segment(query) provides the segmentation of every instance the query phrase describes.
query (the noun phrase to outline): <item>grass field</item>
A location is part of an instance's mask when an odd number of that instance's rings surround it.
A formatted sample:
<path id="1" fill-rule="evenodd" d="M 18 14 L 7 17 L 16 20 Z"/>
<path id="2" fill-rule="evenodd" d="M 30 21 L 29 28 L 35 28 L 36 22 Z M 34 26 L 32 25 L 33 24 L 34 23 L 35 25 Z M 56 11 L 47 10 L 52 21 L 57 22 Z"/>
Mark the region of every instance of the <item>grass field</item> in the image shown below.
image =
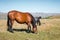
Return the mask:
<path id="1" fill-rule="evenodd" d="M 18 30 L 18 31 L 14 31 L 14 33 L 11 33 L 7 31 L 7 24 L 6 26 L 7 22 L 6 21 L 8 20 L 0 20 L 0 40 L 60 40 L 60 19 L 41 19 L 41 25 L 36 27 L 38 28 L 38 33 L 37 34 L 29 33 L 28 33 L 25 31 L 24 30 L 22 31 L 19 29 L 27 29 L 27 25 L 25 24 L 19 24 L 15 22 L 13 26 L 13 28 Z M 19 30 L 20 30 L 21 31 L 19 31 Z"/>

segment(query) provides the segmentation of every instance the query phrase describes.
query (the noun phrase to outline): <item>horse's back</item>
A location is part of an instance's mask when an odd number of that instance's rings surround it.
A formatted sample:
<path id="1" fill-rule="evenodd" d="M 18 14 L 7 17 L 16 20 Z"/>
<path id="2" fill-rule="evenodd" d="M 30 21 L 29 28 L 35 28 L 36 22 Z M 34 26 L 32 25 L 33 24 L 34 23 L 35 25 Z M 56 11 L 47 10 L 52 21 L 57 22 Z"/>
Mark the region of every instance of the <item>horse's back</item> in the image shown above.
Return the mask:
<path id="1" fill-rule="evenodd" d="M 30 13 L 26 12 L 21 12 L 14 10 L 8 12 L 8 16 L 12 19 L 14 19 L 18 21 L 19 22 L 31 22 L 32 21 L 32 17 Z"/>

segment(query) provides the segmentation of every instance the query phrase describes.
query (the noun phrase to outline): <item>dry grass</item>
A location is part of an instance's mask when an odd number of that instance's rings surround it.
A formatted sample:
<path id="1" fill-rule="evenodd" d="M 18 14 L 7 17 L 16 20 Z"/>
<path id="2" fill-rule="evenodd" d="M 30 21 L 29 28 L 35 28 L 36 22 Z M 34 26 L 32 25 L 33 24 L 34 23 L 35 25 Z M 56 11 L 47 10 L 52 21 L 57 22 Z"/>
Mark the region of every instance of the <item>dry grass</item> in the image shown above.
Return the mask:
<path id="1" fill-rule="evenodd" d="M 48 31 L 51 27 L 58 26 L 60 22 L 60 19 L 41 19 L 41 25 L 39 26 L 37 26 L 39 31 L 46 30 L 48 29 Z M 7 27 L 7 20 L 0 20 L 0 31 L 3 30 L 1 31 L 6 31 Z M 23 29 L 21 28 L 26 29 L 27 29 L 27 25 L 25 24 L 20 24 L 16 22 L 14 22 L 13 27 L 14 28 L 19 29 Z"/>
<path id="2" fill-rule="evenodd" d="M 38 34 L 28 33 L 27 34 L 24 30 L 23 32 L 19 31 L 14 31 L 14 33 L 11 33 L 6 30 L 7 29 L 7 25 L 5 24 L 7 24 L 7 20 L 0 20 L 0 40 L 60 40 L 60 19 L 41 19 L 41 23 L 43 23 L 39 26 L 37 26 L 38 28 Z M 15 22 L 13 26 L 13 28 L 18 29 L 27 29 L 27 25 L 25 24 L 19 24 Z"/>

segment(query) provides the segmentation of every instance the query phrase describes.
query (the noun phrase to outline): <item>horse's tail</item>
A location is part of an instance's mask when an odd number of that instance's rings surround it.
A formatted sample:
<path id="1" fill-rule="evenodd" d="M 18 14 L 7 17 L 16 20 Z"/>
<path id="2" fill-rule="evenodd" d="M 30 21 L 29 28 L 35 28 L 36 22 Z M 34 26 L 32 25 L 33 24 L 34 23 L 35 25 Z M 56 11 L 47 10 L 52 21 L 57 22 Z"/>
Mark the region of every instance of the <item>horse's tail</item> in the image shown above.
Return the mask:
<path id="1" fill-rule="evenodd" d="M 7 19 L 7 28 L 8 26 L 7 31 L 14 33 L 13 32 L 12 28 L 11 19 L 9 17 L 9 13 L 8 12 Z"/>
<path id="2" fill-rule="evenodd" d="M 10 21 L 9 14 L 8 12 L 7 19 L 7 24 L 8 30 L 11 26 L 11 22 Z"/>
<path id="3" fill-rule="evenodd" d="M 9 26 L 9 16 L 7 14 L 7 26 Z"/>

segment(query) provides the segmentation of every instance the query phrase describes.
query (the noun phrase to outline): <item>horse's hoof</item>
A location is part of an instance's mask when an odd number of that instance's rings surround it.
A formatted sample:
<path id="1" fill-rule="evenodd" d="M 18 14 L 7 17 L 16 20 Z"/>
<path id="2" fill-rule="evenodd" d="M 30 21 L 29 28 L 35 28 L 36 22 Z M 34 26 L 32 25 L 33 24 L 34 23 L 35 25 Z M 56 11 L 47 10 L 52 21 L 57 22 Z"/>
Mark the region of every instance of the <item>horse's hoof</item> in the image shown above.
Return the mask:
<path id="1" fill-rule="evenodd" d="M 9 31 L 9 29 L 6 30 Z"/>
<path id="2" fill-rule="evenodd" d="M 28 33 L 32 32 L 30 31 L 30 30 L 26 32 Z"/>
<path id="3" fill-rule="evenodd" d="M 14 33 L 13 31 L 9 31 L 9 32 Z"/>
<path id="4" fill-rule="evenodd" d="M 8 31 L 12 33 L 15 33 L 13 31 L 7 30 Z"/>
<path id="5" fill-rule="evenodd" d="M 11 33 L 14 33 L 12 30 Z"/>

